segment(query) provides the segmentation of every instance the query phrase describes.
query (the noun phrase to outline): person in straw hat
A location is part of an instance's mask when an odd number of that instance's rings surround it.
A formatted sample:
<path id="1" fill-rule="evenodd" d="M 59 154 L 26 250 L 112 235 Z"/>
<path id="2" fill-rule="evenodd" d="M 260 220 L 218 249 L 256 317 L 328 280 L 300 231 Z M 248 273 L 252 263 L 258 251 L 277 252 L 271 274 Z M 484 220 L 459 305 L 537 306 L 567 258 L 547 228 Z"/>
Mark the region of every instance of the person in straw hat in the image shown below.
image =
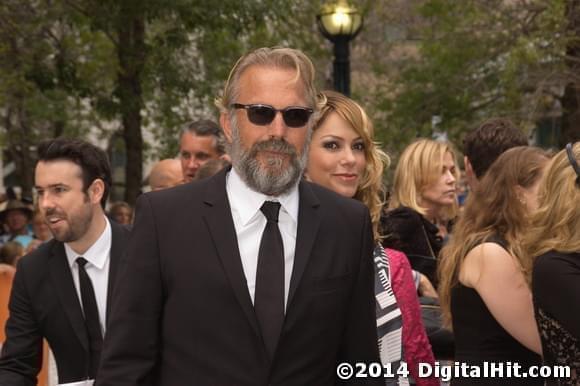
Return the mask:
<path id="1" fill-rule="evenodd" d="M 0 214 L 0 220 L 4 225 L 7 232 L 0 237 L 0 246 L 9 241 L 16 241 L 26 248 L 33 239 L 33 235 L 28 226 L 32 218 L 33 211 L 29 205 L 18 199 L 12 199 L 7 202 L 5 209 Z"/>

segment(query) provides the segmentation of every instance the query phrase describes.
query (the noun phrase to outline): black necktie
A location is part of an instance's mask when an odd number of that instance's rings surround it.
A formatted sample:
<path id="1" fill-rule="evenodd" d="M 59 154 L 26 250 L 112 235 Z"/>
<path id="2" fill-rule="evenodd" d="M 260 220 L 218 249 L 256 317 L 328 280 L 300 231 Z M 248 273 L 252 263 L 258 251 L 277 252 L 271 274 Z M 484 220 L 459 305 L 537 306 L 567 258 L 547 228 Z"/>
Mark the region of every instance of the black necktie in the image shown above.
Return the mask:
<path id="1" fill-rule="evenodd" d="M 280 203 L 267 201 L 262 205 L 261 210 L 267 219 L 267 223 L 263 233 L 259 249 L 254 302 L 255 310 L 265 344 L 272 359 L 281 331 L 284 318 L 284 251 L 282 239 L 278 226 L 278 216 L 280 208 Z"/>
<path id="2" fill-rule="evenodd" d="M 98 308 L 93 286 L 91 280 L 84 268 L 88 261 L 82 257 L 78 257 L 76 261 L 78 265 L 81 297 L 89 341 L 89 371 L 88 375 L 90 379 L 94 379 L 98 368 L 103 339 L 101 331 Z"/>

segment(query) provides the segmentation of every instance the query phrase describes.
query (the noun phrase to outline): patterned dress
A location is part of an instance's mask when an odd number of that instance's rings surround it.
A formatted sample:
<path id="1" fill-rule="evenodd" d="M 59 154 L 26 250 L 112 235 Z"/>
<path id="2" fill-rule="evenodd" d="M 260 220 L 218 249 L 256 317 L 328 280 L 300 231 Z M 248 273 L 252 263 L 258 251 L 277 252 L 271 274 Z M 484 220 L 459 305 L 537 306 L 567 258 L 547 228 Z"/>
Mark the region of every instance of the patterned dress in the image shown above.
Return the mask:
<path id="1" fill-rule="evenodd" d="M 385 249 L 378 243 L 374 250 L 376 311 L 380 353 L 383 366 L 389 365 L 395 377 L 386 379 L 386 385 L 407 385 L 414 380 L 418 386 L 434 386 L 440 384 L 438 378 L 418 378 L 419 363 L 427 363 L 434 364 L 434 357 L 422 322 L 419 304 L 409 263 L 404 253 L 390 249 Z M 397 369 L 408 370 L 409 376 L 405 376 L 403 371 Z"/>
<path id="2" fill-rule="evenodd" d="M 570 377 L 555 377 L 547 381 L 546 385 L 580 385 L 580 316 L 578 310 L 580 299 L 580 253 L 562 253 L 555 251 L 549 251 L 535 259 L 532 280 L 532 289 L 536 319 L 542 343 L 543 361 L 545 365 L 554 366 L 570 366 Z"/>

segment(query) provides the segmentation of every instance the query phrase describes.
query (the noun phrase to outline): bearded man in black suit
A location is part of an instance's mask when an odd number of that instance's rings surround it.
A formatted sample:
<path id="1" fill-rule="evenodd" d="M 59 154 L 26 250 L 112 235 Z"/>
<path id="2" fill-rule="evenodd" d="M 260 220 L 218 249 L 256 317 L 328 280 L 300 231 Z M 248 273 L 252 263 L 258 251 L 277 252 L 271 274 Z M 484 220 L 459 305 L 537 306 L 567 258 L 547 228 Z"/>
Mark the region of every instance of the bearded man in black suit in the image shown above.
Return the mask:
<path id="1" fill-rule="evenodd" d="M 314 69 L 310 60 L 300 51 L 284 48 L 262 48 L 243 56 L 233 68 L 220 101 L 221 121 L 228 143 L 233 166 L 210 178 L 162 191 L 145 194 L 138 201 L 132 239 L 114 298 L 111 322 L 103 353 L 103 361 L 97 379 L 97 386 L 161 385 L 166 386 L 201 385 L 334 385 L 337 381 L 337 366 L 340 362 L 379 361 L 374 310 L 371 225 L 368 212 L 362 204 L 301 180 L 313 123 L 321 104 L 314 87 Z M 383 380 L 358 379 L 357 384 L 382 384 Z"/>
<path id="2" fill-rule="evenodd" d="M 86 380 L 94 379 L 98 365 L 110 302 L 108 301 L 113 290 L 119 261 L 125 250 L 129 229 L 107 220 L 104 210 L 112 180 L 110 167 L 106 153 L 90 143 L 78 140 L 61 138 L 42 142 L 38 148 L 39 159 L 35 171 L 35 185 L 38 195 L 38 207 L 54 237 L 20 260 L 14 280 L 9 303 L 10 316 L 6 324 L 6 338 L 0 358 L 0 385 L 21 386 L 35 386 L 42 361 L 42 339 L 47 340 L 56 360 L 59 384 L 73 383 L 80 385 Z"/>

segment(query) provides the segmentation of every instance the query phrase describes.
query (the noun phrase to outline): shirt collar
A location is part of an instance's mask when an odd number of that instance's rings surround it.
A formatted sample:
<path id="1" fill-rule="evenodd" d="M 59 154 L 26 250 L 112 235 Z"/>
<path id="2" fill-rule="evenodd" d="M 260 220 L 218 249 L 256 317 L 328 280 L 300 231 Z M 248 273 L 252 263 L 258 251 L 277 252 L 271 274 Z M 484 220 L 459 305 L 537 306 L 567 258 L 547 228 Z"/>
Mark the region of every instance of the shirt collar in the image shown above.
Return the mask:
<path id="1" fill-rule="evenodd" d="M 280 203 L 282 208 L 297 225 L 298 219 L 299 196 L 298 183 L 287 192 L 278 196 L 270 196 L 255 191 L 246 185 L 233 167 L 228 174 L 226 183 L 230 205 L 238 211 L 242 224 L 246 226 L 261 207 L 264 201 L 275 201 Z"/>
<path id="2" fill-rule="evenodd" d="M 94 266 L 99 269 L 103 269 L 110 253 L 112 238 L 112 230 L 109 221 L 105 215 L 106 227 L 98 239 L 89 248 L 83 255 L 76 253 L 66 242 L 64 245 L 67 258 L 71 269 L 79 256 L 83 257 Z"/>

